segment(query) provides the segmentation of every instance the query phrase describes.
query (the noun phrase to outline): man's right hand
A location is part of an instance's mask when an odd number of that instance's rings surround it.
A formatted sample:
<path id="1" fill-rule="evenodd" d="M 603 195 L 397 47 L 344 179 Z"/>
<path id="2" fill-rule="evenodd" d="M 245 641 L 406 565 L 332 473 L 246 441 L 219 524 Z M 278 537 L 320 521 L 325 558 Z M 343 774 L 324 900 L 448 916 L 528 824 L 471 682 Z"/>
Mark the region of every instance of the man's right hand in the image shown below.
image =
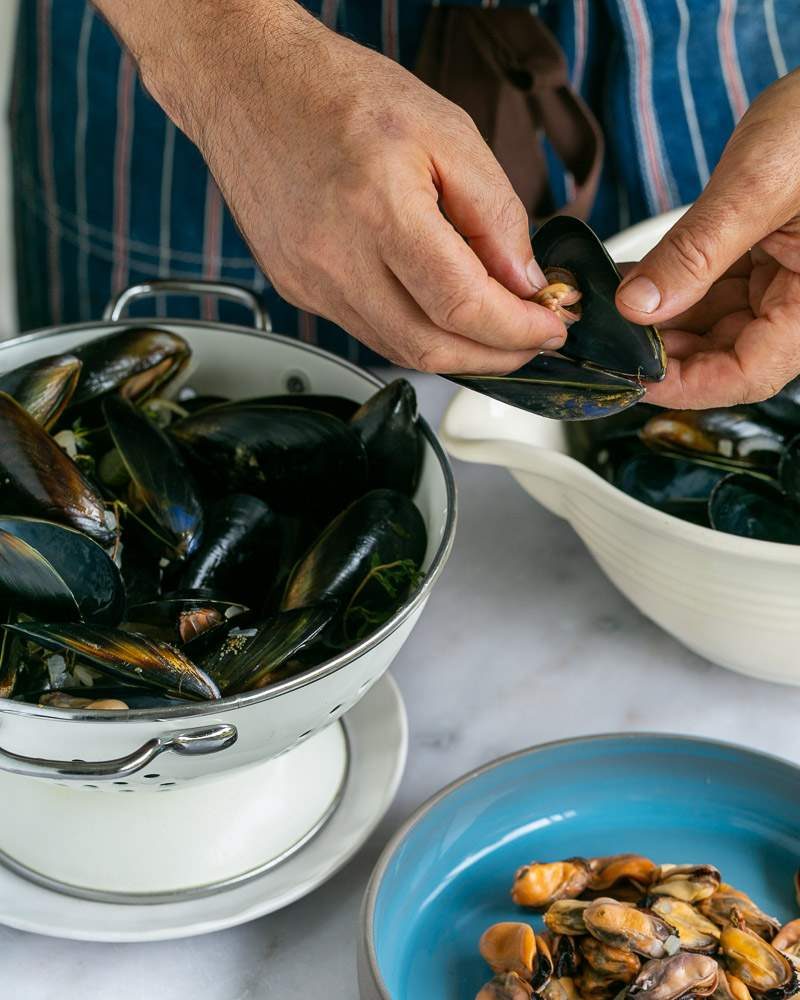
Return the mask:
<path id="1" fill-rule="evenodd" d="M 525 209 L 468 115 L 393 62 L 326 29 L 292 0 L 241 0 L 233 4 L 197 0 L 95 0 L 134 54 L 147 88 L 202 151 L 254 255 L 278 292 L 295 305 L 333 320 L 389 360 L 407 367 L 444 373 L 501 373 L 516 369 L 541 349 L 556 349 L 563 343 L 566 328 L 552 312 L 527 300 L 546 281 L 533 258 Z"/>

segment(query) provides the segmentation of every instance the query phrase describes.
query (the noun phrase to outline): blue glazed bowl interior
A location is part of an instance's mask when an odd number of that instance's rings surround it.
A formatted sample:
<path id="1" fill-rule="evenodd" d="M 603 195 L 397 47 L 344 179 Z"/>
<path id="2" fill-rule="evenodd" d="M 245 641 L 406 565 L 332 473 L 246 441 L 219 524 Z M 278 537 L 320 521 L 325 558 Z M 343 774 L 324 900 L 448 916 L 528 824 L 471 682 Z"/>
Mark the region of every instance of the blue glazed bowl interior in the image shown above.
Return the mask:
<path id="1" fill-rule="evenodd" d="M 723 879 L 750 894 L 767 911 L 784 921 L 800 915 L 794 896 L 793 875 L 800 862 L 800 770 L 788 763 L 735 747 L 677 737 L 619 736 L 573 741 L 530 750 L 485 769 L 441 798 L 408 830 L 390 856 L 374 899 L 373 939 L 378 967 L 391 1000 L 471 1000 L 491 974 L 476 951 L 479 936 L 490 923 L 531 917 L 511 903 L 509 891 L 515 868 L 529 861 L 630 852 L 644 853 L 657 862 L 712 863 L 721 868 Z"/>

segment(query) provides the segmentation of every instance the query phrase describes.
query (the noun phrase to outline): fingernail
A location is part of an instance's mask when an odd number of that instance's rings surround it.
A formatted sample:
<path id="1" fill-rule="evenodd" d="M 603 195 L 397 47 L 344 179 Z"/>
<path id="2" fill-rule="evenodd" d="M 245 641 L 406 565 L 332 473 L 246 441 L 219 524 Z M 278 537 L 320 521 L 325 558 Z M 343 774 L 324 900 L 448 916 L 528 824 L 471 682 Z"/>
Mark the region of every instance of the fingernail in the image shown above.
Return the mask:
<path id="1" fill-rule="evenodd" d="M 548 340 L 542 344 L 542 350 L 557 350 L 563 346 L 565 339 L 564 337 L 556 337 Z"/>
<path id="2" fill-rule="evenodd" d="M 652 313 L 658 308 L 661 302 L 661 293 L 654 283 L 646 276 L 641 275 L 636 277 L 629 282 L 621 286 L 618 296 L 622 303 L 633 310 L 645 313 Z"/>
<path id="3" fill-rule="evenodd" d="M 526 268 L 526 274 L 535 292 L 544 287 L 547 283 L 545 276 L 535 259 L 531 258 Z"/>

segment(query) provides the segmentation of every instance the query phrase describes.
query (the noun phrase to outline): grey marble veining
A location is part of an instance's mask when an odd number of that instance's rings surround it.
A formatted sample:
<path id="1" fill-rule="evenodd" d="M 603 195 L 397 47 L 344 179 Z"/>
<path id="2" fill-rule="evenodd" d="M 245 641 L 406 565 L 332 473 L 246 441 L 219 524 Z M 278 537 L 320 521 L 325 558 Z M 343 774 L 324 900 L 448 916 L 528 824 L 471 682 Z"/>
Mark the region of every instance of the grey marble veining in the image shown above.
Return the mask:
<path id="1" fill-rule="evenodd" d="M 626 730 L 658 730 L 718 737 L 800 760 L 800 691 L 741 677 L 696 657 L 643 618 L 607 581 L 568 526 L 539 507 L 501 470 L 455 463 L 460 499 L 460 522 L 453 555 L 421 621 L 393 668 L 409 712 L 411 746 L 406 776 L 388 816 L 359 856 L 330 883 L 285 911 L 242 927 L 200 938 L 150 945 L 93 945 L 51 940 L 0 928 L 1 1000 L 254 1000 L 306 996 L 356 1000 L 355 945 L 360 900 L 368 875 L 384 843 L 406 816 L 432 793 L 460 774 L 499 755 L 540 742 L 581 734 Z M 453 388 L 442 379 L 415 377 L 423 412 L 435 426 Z"/>

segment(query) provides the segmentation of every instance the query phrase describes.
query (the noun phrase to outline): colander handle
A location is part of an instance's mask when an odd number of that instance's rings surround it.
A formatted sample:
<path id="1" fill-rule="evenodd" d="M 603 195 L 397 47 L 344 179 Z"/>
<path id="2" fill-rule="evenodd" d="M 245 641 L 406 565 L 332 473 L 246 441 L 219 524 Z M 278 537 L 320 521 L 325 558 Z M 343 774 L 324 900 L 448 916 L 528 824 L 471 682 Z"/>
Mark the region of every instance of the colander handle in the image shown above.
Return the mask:
<path id="1" fill-rule="evenodd" d="M 261 332 L 272 332 L 271 318 L 256 294 L 249 289 L 231 283 L 196 280 L 160 279 L 129 286 L 109 301 L 103 313 L 103 319 L 118 322 L 127 307 L 135 301 L 142 298 L 168 294 L 189 295 L 213 295 L 235 301 L 252 310 L 254 327 Z"/>
<path id="2" fill-rule="evenodd" d="M 58 761 L 25 756 L 0 748 L 0 769 L 24 776 L 49 778 L 64 781 L 111 781 L 123 779 L 136 773 L 146 767 L 161 754 L 167 751 L 189 756 L 217 753 L 233 745 L 237 739 L 237 730 L 233 725 L 220 723 L 215 725 L 190 729 L 175 733 L 165 734 L 149 740 L 136 750 L 126 756 L 110 760 L 93 762 L 79 761 Z"/>

